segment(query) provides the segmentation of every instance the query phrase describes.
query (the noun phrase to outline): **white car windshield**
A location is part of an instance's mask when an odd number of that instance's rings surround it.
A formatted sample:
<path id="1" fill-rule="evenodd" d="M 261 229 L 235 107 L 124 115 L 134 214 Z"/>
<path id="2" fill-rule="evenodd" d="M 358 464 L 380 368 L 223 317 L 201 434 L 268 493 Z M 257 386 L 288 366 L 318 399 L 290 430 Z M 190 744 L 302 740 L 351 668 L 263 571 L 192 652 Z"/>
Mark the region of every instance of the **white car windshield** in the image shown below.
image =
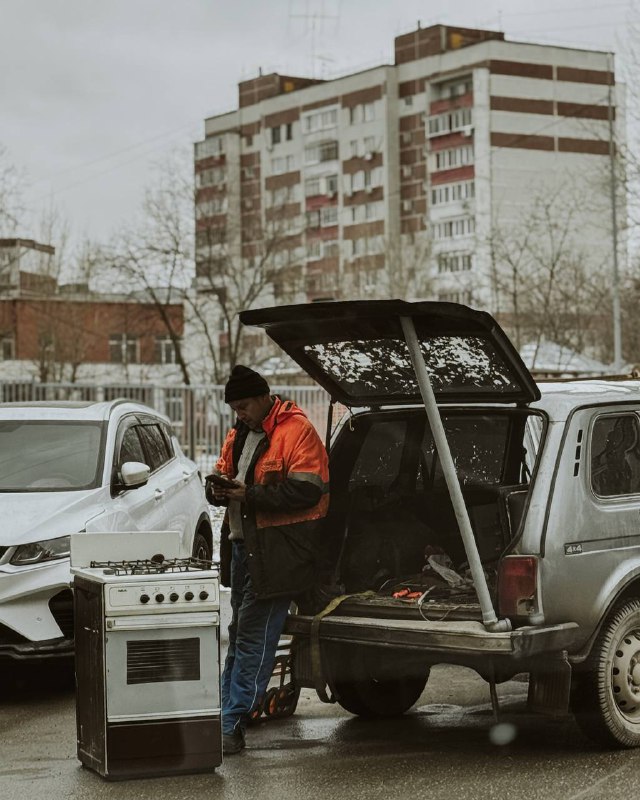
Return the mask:
<path id="1" fill-rule="evenodd" d="M 98 422 L 37 421 L 29 420 L 0 421 L 0 492 L 34 492 L 79 490 L 93 488 L 98 485 L 102 460 L 101 438 L 103 426 Z"/>

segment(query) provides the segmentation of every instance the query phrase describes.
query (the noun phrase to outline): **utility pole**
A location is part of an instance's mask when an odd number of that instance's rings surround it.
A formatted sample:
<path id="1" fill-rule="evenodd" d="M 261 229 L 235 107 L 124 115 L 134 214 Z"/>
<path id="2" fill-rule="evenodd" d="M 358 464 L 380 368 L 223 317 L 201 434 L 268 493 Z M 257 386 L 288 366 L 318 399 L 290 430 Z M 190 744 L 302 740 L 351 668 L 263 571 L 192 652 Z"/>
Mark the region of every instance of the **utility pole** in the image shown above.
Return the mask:
<path id="1" fill-rule="evenodd" d="M 608 53 L 608 70 L 609 74 L 608 87 L 608 116 L 610 183 L 611 205 L 612 243 L 613 250 L 612 291 L 613 331 L 614 345 L 614 366 L 616 373 L 620 373 L 622 369 L 622 347 L 620 290 L 618 251 L 617 191 L 616 160 L 614 121 L 613 89 L 614 71 L 613 53 Z"/>

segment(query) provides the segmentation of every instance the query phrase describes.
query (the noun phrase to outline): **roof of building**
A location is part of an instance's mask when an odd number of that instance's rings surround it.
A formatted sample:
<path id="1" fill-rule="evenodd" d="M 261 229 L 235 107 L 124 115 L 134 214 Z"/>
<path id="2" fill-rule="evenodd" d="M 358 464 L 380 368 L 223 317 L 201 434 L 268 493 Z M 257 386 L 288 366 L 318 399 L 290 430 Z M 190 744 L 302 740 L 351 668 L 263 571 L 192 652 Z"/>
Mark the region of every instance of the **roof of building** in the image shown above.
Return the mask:
<path id="1" fill-rule="evenodd" d="M 546 374 L 559 377 L 610 375 L 613 371 L 612 367 L 564 346 L 543 339 L 540 343 L 530 342 L 520 348 L 520 354 L 525 364 L 529 370 L 538 374 Z"/>

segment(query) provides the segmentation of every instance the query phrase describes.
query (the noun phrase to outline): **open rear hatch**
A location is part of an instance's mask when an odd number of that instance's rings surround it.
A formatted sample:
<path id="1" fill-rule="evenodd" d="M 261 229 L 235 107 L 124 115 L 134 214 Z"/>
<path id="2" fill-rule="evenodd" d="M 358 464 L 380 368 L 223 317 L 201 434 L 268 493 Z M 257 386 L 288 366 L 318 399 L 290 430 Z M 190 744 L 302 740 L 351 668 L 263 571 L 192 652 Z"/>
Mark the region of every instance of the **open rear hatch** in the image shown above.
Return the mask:
<path id="1" fill-rule="evenodd" d="M 422 399 L 400 321 L 404 317 L 412 318 L 435 395 L 440 403 L 529 403 L 540 398 L 539 390 L 515 348 L 491 315 L 454 303 L 381 300 L 367 301 L 328 302 L 248 310 L 241 313 L 240 318 L 244 324 L 263 328 L 272 339 L 336 400 L 350 407 L 371 407 L 400 404 L 422 404 Z"/>

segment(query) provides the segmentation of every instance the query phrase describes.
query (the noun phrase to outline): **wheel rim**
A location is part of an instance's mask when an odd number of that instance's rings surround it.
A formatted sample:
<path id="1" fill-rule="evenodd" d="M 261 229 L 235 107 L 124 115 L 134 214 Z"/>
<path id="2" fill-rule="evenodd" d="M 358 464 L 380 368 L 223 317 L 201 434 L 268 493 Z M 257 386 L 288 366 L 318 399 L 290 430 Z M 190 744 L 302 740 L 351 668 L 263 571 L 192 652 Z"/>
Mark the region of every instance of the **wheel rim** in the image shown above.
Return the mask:
<path id="1" fill-rule="evenodd" d="M 619 712 L 628 720 L 635 723 L 640 723 L 640 629 L 635 628 L 625 633 L 619 641 L 614 652 L 612 666 L 612 686 L 614 701 Z"/>
<path id="2" fill-rule="evenodd" d="M 199 535 L 196 545 L 195 558 L 199 560 L 206 561 L 210 560 L 207 544 L 203 537 Z"/>

